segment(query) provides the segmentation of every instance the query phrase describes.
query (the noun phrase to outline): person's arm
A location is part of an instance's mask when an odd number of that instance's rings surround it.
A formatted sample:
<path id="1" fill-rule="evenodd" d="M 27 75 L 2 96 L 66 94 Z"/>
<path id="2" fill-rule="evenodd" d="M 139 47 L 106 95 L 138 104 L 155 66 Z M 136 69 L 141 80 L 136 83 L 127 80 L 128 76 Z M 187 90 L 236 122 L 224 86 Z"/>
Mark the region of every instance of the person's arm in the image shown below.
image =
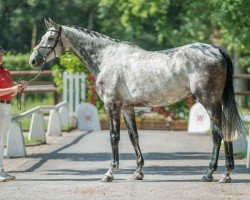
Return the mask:
<path id="1" fill-rule="evenodd" d="M 12 87 L 0 89 L 0 97 L 8 94 L 16 93 L 20 92 L 23 88 L 21 84 L 17 85 Z"/>

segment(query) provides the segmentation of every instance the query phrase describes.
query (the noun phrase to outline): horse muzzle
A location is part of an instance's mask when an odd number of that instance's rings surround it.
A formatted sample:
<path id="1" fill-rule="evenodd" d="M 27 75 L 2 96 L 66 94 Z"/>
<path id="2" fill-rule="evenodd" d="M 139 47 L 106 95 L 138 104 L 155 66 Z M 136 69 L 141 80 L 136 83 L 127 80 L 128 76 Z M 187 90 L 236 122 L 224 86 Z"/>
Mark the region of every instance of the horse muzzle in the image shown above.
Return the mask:
<path id="1" fill-rule="evenodd" d="M 43 57 L 36 51 L 34 51 L 30 57 L 29 61 L 29 65 L 30 63 L 31 67 L 38 68 L 42 67 L 45 63 L 45 61 Z"/>

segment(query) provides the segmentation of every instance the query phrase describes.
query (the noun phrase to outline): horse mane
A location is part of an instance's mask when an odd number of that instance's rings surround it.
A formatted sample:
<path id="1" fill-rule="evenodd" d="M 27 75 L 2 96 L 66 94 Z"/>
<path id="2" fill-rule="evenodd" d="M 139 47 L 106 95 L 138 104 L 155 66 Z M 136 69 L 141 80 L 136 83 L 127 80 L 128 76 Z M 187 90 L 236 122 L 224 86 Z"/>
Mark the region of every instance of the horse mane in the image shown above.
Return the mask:
<path id="1" fill-rule="evenodd" d="M 123 41 L 109 37 L 109 36 L 102 34 L 98 32 L 89 30 L 85 28 L 80 27 L 73 25 L 66 25 L 66 27 L 68 27 L 73 28 L 86 34 L 92 37 L 102 38 L 107 39 L 114 42 L 118 43 L 127 44 L 135 46 L 138 46 L 130 42 Z"/>

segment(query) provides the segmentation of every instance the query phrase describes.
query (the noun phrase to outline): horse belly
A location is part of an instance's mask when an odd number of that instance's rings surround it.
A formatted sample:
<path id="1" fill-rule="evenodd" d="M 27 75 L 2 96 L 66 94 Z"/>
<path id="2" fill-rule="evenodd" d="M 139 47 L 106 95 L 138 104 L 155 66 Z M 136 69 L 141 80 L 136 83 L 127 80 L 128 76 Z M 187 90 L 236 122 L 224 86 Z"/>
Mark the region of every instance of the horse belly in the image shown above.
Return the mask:
<path id="1" fill-rule="evenodd" d="M 178 75 L 177 77 L 172 76 L 171 78 L 162 76 L 150 77 L 145 77 L 141 76 L 133 79 L 128 86 L 126 94 L 126 99 L 133 104 L 139 106 L 146 106 L 153 107 L 169 105 L 179 101 L 190 95 L 189 82 L 186 77 Z"/>

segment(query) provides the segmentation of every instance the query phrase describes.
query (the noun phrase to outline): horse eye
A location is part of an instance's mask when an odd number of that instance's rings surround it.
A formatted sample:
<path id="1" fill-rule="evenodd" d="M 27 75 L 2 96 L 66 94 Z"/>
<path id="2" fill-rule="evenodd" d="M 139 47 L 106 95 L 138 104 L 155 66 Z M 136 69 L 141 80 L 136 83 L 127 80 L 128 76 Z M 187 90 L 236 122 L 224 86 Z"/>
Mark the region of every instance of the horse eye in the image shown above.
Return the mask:
<path id="1" fill-rule="evenodd" d="M 53 38 L 54 37 L 50 36 L 49 35 L 48 40 L 53 40 Z"/>

